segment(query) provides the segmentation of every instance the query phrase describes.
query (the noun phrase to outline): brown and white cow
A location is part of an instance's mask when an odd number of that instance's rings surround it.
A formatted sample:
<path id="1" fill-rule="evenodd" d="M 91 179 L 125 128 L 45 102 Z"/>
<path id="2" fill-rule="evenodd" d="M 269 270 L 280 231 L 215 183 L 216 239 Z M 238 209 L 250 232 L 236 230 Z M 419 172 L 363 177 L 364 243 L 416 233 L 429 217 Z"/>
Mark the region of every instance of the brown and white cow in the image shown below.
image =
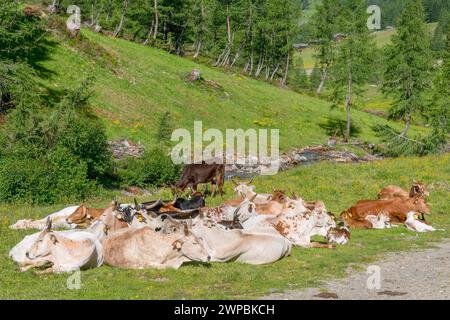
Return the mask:
<path id="1" fill-rule="evenodd" d="M 421 197 L 426 198 L 424 197 L 429 196 L 429 192 L 424 184 L 419 182 L 414 182 L 411 188 L 409 193 L 401 187 L 392 185 L 387 186 L 380 191 L 378 195 L 378 200 L 385 200 L 395 198 L 406 198 L 411 197 L 409 198 Z"/>
<path id="2" fill-rule="evenodd" d="M 342 213 L 340 218 L 351 228 L 372 228 L 373 226 L 371 222 L 366 219 L 370 215 L 375 216 L 386 215 L 389 219 L 390 223 L 403 223 L 406 221 L 408 212 L 413 211 L 423 214 L 429 214 L 430 212 L 429 206 L 427 205 L 422 197 L 415 197 L 413 198 L 394 198 L 387 200 L 368 200 L 360 201 Z"/>

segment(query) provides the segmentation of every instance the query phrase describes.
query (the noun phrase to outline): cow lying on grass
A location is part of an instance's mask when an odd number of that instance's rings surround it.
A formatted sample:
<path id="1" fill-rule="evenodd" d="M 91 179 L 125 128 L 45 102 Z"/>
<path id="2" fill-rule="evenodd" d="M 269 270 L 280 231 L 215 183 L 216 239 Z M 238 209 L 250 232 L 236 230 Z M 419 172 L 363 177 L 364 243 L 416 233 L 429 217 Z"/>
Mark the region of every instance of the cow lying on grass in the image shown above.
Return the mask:
<path id="1" fill-rule="evenodd" d="M 287 239 L 280 235 L 272 228 L 255 228 L 247 230 L 228 230 L 223 226 L 204 216 L 199 216 L 191 222 L 190 230 L 199 238 L 203 239 L 205 248 L 213 262 L 226 262 L 233 261 L 256 265 L 272 263 L 281 259 L 289 255 L 291 250 L 292 245 Z M 183 231 L 183 223 L 168 216 L 163 215 L 151 221 L 150 226 L 153 230 L 162 234 L 178 234 Z"/>
<path id="2" fill-rule="evenodd" d="M 105 263 L 111 266 L 123 268 L 135 269 L 154 268 L 173 268 L 178 269 L 183 263 L 192 261 L 201 262 L 208 262 L 210 257 L 205 249 L 201 239 L 197 237 L 185 226 L 183 235 L 175 234 L 165 235 L 155 232 L 149 227 L 123 229 L 105 238 L 102 243 L 104 252 Z"/>
<path id="3" fill-rule="evenodd" d="M 103 261 L 103 251 L 102 246 L 95 235 L 89 232 L 83 231 L 68 231 L 56 232 L 51 230 L 52 224 L 51 219 L 49 219 L 46 228 L 41 232 L 28 236 L 11 250 L 9 255 L 20 267 L 21 271 L 23 272 L 33 268 L 45 268 L 41 273 L 52 273 L 69 272 L 97 267 L 102 265 Z"/>

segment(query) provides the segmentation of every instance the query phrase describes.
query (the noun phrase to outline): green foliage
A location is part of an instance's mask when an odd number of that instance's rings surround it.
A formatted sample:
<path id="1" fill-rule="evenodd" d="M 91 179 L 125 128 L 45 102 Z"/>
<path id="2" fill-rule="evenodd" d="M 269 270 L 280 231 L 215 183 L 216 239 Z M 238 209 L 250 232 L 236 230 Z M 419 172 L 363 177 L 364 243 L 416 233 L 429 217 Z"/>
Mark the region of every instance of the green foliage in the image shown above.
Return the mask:
<path id="1" fill-rule="evenodd" d="M 29 53 L 39 45 L 38 40 L 40 39 L 44 32 L 43 22 L 39 18 L 32 16 L 26 16 L 20 9 L 18 1 L 10 0 L 2 0 L 0 4 L 0 60 L 7 59 L 13 59 L 13 60 L 29 58 Z"/>
<path id="2" fill-rule="evenodd" d="M 62 147 L 58 147 L 52 151 L 32 157 L 18 156 L 19 154 L 26 155 L 28 150 L 24 149 L 0 158 L 0 202 L 18 202 L 22 203 L 27 202 L 33 204 L 44 204 L 83 199 L 93 194 L 95 187 L 95 183 L 87 178 L 87 164 L 76 157 L 68 150 Z"/>
<path id="3" fill-rule="evenodd" d="M 426 27 L 424 10 L 420 0 L 408 0 L 403 11 L 398 23 L 398 33 L 392 37 L 392 44 L 386 48 L 386 62 L 384 75 L 383 92 L 394 98 L 389 118 L 405 120 L 405 128 L 401 135 L 405 135 L 408 131 L 410 122 L 414 113 L 422 111 L 425 105 L 424 94 L 431 87 L 431 73 L 432 61 L 430 53 L 428 32 Z"/>
<path id="4" fill-rule="evenodd" d="M 167 146 L 170 142 L 172 133 L 174 129 L 174 126 L 172 116 L 170 112 L 171 111 L 167 111 L 162 114 L 158 120 L 157 125 L 158 126 L 156 139 L 163 145 Z"/>
<path id="5" fill-rule="evenodd" d="M 123 160 L 118 164 L 117 175 L 120 181 L 123 186 L 134 186 L 143 188 L 152 187 L 170 186 L 172 184 L 179 178 L 180 172 L 180 166 L 174 165 L 169 156 L 161 149 L 154 149 L 146 152 L 142 158 L 128 157 Z"/>
<path id="6" fill-rule="evenodd" d="M 382 140 L 383 144 L 379 148 L 381 149 L 378 151 L 387 156 L 397 157 L 400 156 L 423 156 L 438 153 L 446 141 L 446 136 L 433 131 L 430 135 L 422 136 L 418 135 L 414 137 L 410 138 L 401 135 L 401 133 L 388 125 L 378 125 L 373 127 L 374 132 L 378 134 Z"/>
<path id="7" fill-rule="evenodd" d="M 326 118 L 324 122 L 320 123 L 319 126 L 320 127 L 325 130 L 326 134 L 329 136 L 333 136 L 337 133 L 337 136 L 345 137 L 346 125 L 346 120 L 336 117 L 330 116 Z M 355 123 L 351 123 L 350 132 L 350 136 L 353 137 L 357 137 L 361 133 L 361 129 Z"/>
<path id="8" fill-rule="evenodd" d="M 6 121 L 0 132 L 1 140 L 1 160 L 3 164 L 0 176 L 2 195 L 0 200 L 7 201 L 20 201 L 36 203 L 52 203 L 66 199 L 83 199 L 94 190 L 95 181 L 102 182 L 111 173 L 112 163 L 106 140 L 106 135 L 102 124 L 90 112 L 88 101 L 91 94 L 89 90 L 90 81 L 85 81 L 80 88 L 68 92 L 58 104 L 48 107 L 41 105 L 39 100 L 34 104 L 20 104 L 7 114 Z"/>
<path id="9" fill-rule="evenodd" d="M 310 85 L 309 78 L 304 67 L 302 58 L 300 56 L 298 57 L 297 57 L 295 62 L 291 67 L 289 73 L 288 81 L 288 85 L 295 90 L 300 91 L 306 91 L 310 89 Z"/>

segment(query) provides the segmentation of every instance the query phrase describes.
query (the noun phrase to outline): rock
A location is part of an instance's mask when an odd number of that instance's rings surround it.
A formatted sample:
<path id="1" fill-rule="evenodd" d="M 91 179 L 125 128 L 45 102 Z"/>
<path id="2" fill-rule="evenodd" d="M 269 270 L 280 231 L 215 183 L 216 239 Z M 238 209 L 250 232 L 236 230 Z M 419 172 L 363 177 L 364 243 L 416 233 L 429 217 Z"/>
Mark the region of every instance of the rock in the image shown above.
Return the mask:
<path id="1" fill-rule="evenodd" d="M 144 152 L 144 146 L 139 143 L 135 143 L 131 141 L 126 139 L 121 139 L 123 140 L 113 141 L 109 141 L 108 143 L 111 151 L 112 151 L 114 159 L 122 159 L 126 157 L 127 156 L 137 157 L 138 158 L 143 156 Z"/>
<path id="2" fill-rule="evenodd" d="M 191 71 L 186 78 L 188 80 L 186 81 L 192 82 L 197 81 L 201 79 L 201 71 L 197 69 L 195 69 Z"/>

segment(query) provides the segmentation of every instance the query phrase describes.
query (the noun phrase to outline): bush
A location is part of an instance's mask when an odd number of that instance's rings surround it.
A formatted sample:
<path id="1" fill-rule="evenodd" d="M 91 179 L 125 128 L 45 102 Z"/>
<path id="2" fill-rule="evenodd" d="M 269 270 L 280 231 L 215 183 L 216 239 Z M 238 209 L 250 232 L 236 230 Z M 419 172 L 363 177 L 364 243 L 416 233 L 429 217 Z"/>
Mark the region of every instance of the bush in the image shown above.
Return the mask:
<path id="1" fill-rule="evenodd" d="M 162 149 L 154 149 L 150 151 L 146 151 L 142 158 L 127 157 L 118 164 L 117 174 L 122 186 L 134 186 L 143 188 L 150 187 L 154 187 L 167 186 L 172 184 L 179 178 L 181 167 L 177 165 L 174 165 L 170 157 L 166 155 Z"/>
<path id="2" fill-rule="evenodd" d="M 27 202 L 33 204 L 48 204 L 69 201 L 77 199 L 83 199 L 94 192 L 95 183 L 87 178 L 87 164 L 73 155 L 66 148 L 59 148 L 54 151 L 36 158 L 25 158 L 10 156 L 0 159 L 0 201 L 6 201 Z"/>
<path id="3" fill-rule="evenodd" d="M 85 81 L 79 89 L 67 93 L 57 105 L 44 106 L 39 98 L 31 101 L 35 103 L 21 103 L 7 113 L 5 125 L 0 128 L 0 201 L 14 201 L 51 204 L 57 202 L 77 200 L 82 200 L 93 193 L 97 184 L 104 184 L 106 180 L 112 173 L 112 159 L 107 143 L 105 130 L 99 119 L 91 114 L 88 102 L 90 95 L 88 88 L 91 81 Z"/>

